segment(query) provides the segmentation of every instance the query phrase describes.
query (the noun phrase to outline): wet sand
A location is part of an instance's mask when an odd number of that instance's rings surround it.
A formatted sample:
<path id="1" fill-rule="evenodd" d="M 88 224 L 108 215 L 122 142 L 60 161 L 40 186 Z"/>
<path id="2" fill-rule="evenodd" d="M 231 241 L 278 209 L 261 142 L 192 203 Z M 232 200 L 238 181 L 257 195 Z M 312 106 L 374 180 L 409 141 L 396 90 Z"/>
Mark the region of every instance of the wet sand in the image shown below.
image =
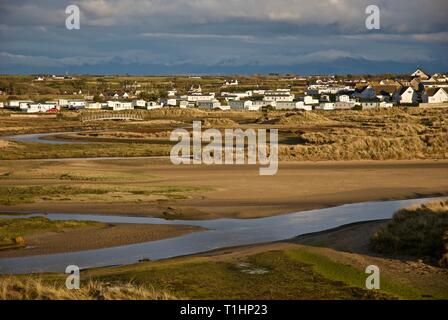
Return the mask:
<path id="1" fill-rule="evenodd" d="M 158 240 L 180 236 L 188 233 L 201 231 L 205 229 L 199 227 L 184 225 L 158 225 L 136 224 L 104 224 L 101 226 L 70 230 L 62 233 L 46 233 L 25 237 L 28 247 L 23 249 L 4 250 L 0 250 L 0 258 L 6 258 L 69 252 L 97 249 L 125 245 Z"/>
<path id="2" fill-rule="evenodd" d="M 138 181 L 125 178 L 114 183 L 127 184 L 138 184 L 151 186 L 202 187 L 211 189 L 211 191 L 192 193 L 182 200 L 148 201 L 139 202 L 123 199 L 119 202 L 65 201 L 54 202 L 46 201 L 10 206 L 0 205 L 0 211 L 24 211 L 58 213 L 81 213 L 150 216 L 178 219 L 212 219 L 224 217 L 241 218 L 254 218 L 334 206 L 358 202 L 402 199 L 435 196 L 443 196 L 448 194 L 448 160 L 376 161 L 312 162 L 290 162 L 280 163 L 277 176 L 260 176 L 256 166 L 199 166 L 174 166 L 166 160 L 130 159 L 128 160 L 77 160 L 60 162 L 42 163 L 46 170 L 59 169 L 63 168 L 68 171 L 72 168 L 89 168 L 93 173 L 97 170 L 138 175 Z M 0 180 L 0 184 L 64 184 L 73 182 L 27 179 L 15 180 Z M 86 185 L 96 182 L 82 182 Z"/>

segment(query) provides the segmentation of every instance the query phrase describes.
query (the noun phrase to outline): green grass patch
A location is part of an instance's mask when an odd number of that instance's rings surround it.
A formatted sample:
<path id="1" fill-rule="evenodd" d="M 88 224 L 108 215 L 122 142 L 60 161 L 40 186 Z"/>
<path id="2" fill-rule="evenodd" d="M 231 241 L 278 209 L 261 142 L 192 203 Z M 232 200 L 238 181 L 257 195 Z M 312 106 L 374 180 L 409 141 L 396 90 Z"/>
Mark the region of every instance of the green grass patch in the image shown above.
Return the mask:
<path id="1" fill-rule="evenodd" d="M 365 288 L 365 282 L 368 275 L 364 270 L 360 270 L 351 266 L 333 261 L 326 257 L 309 251 L 305 249 L 293 250 L 287 251 L 288 256 L 298 261 L 312 265 L 313 269 L 320 274 L 327 278 L 341 281 L 355 287 L 361 288 Z M 406 285 L 383 275 L 381 275 L 380 284 L 381 290 L 379 291 L 402 299 L 421 299 L 425 294 L 416 288 Z"/>

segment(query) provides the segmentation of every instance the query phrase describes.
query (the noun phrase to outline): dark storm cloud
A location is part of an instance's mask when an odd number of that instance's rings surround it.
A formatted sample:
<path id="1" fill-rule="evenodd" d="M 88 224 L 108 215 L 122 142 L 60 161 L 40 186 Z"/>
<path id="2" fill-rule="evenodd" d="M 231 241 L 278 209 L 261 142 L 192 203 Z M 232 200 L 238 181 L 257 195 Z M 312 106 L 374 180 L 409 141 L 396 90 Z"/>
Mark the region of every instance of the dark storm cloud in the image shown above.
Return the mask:
<path id="1" fill-rule="evenodd" d="M 286 68 L 290 66 L 316 65 L 341 61 L 363 61 L 376 62 L 420 64 L 426 63 L 443 69 L 447 67 L 448 31 L 446 0 L 425 1 L 421 0 L 368 1 L 360 0 L 230 0 L 226 1 L 206 0 L 189 1 L 185 0 L 88 0 L 80 1 L 36 0 L 2 1 L 0 5 L 0 71 L 7 72 L 39 71 L 44 73 L 45 68 L 79 70 L 94 72 L 97 64 L 102 72 L 108 65 L 112 70 L 124 70 L 130 65 L 167 66 L 167 71 L 185 70 L 185 66 L 203 66 L 202 70 L 236 70 L 238 66 L 244 72 L 246 66 L 277 66 Z M 81 30 L 70 31 L 65 28 L 65 6 L 75 3 L 81 8 Z M 381 30 L 371 31 L 365 29 L 365 7 L 371 4 L 377 4 L 381 10 Z"/>

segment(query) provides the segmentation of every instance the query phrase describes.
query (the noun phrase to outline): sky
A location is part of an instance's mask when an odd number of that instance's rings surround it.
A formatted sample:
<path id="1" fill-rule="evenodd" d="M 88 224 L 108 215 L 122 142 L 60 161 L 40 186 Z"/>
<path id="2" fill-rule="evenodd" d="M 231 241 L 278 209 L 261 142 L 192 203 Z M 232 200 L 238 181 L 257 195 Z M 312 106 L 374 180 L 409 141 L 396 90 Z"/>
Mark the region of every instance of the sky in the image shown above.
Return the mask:
<path id="1" fill-rule="evenodd" d="M 430 72 L 448 72 L 448 0 L 210 0 L 0 0 L 0 73 L 21 73 L 28 74 L 47 73 L 156 75 L 161 74 L 217 74 L 292 73 L 302 75 L 316 74 L 406 73 L 420 67 Z M 365 23 L 368 16 L 365 11 L 368 5 L 376 5 L 380 10 L 380 30 L 367 30 Z M 80 10 L 80 30 L 66 29 L 66 8 L 70 5 L 77 5 Z"/>

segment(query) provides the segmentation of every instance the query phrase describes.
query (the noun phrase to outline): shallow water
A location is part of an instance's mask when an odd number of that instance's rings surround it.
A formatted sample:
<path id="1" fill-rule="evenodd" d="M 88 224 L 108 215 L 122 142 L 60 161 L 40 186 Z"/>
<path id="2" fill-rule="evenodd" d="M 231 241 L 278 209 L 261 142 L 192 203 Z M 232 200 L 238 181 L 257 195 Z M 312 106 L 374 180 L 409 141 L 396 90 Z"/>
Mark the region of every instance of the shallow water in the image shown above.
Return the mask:
<path id="1" fill-rule="evenodd" d="M 114 223 L 174 224 L 201 226 L 210 230 L 183 235 L 179 237 L 162 240 L 110 248 L 67 253 L 15 258 L 0 259 L 0 274 L 10 274 L 42 272 L 64 272 L 67 265 L 76 265 L 82 268 L 87 268 L 117 265 L 131 264 L 143 259 L 156 260 L 197 253 L 234 246 L 253 244 L 283 240 L 307 233 L 323 231 L 351 223 L 391 218 L 395 211 L 401 208 L 441 198 L 427 198 L 422 199 L 358 203 L 323 209 L 306 211 L 271 217 L 247 220 L 237 219 L 224 219 L 191 221 L 177 220 L 166 220 L 157 218 L 68 214 L 49 214 L 45 216 L 53 220 L 87 220 Z M 20 215 L 14 218 L 22 218 L 27 216 Z"/>
<path id="2" fill-rule="evenodd" d="M 53 140 L 45 139 L 47 137 L 70 133 L 71 132 L 60 132 L 58 133 L 56 132 L 54 133 L 29 134 L 8 136 L 2 137 L 2 139 L 7 140 L 9 140 L 19 142 L 28 142 L 48 144 L 86 144 L 90 142 L 65 139 L 57 139 Z"/>

